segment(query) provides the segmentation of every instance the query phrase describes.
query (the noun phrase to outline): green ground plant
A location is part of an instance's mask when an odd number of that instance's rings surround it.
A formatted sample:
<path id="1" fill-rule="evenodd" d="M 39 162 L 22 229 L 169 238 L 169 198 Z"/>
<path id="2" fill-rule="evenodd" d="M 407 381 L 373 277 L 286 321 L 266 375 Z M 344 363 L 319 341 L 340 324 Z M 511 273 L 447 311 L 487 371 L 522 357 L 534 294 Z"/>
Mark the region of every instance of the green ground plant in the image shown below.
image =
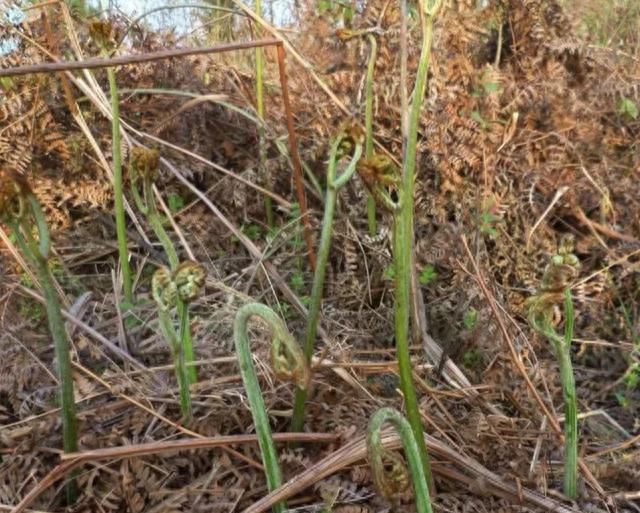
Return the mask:
<path id="1" fill-rule="evenodd" d="M 159 327 L 172 352 L 176 376 L 179 388 L 179 398 L 181 413 L 186 423 L 192 418 L 192 403 L 190 391 L 191 378 L 184 345 L 176 332 L 171 315 L 172 309 L 180 303 L 185 305 L 180 317 L 180 330 L 184 330 L 185 317 L 188 310 L 188 304 L 198 296 L 204 284 L 206 273 L 202 265 L 192 261 L 181 262 L 173 273 L 167 268 L 161 267 L 155 272 L 152 278 L 152 294 L 158 308 Z"/>
<path id="2" fill-rule="evenodd" d="M 393 249 L 395 268 L 395 329 L 396 349 L 400 378 L 401 388 L 404 398 L 408 422 L 411 426 L 417 443 L 425 474 L 429 480 L 429 486 L 433 489 L 429 460 L 423 436 L 422 424 L 415 390 L 413 386 L 412 373 L 409 351 L 410 323 L 411 268 L 412 262 L 411 254 L 413 246 L 414 228 L 413 198 L 416 162 L 418 129 L 423 99 L 425 95 L 433 35 L 433 21 L 442 4 L 442 0 L 422 0 L 420 4 L 421 12 L 420 20 L 422 35 L 422 45 L 409 114 L 404 143 L 401 183 L 399 194 L 399 204 L 394 217 L 394 234 Z"/>
<path id="3" fill-rule="evenodd" d="M 254 421 L 269 490 L 272 491 L 282 485 L 282 477 L 264 400 L 260 390 L 249 345 L 248 324 L 253 317 L 258 317 L 270 327 L 272 335 L 271 352 L 271 362 L 274 373 L 280 378 L 294 381 L 298 391 L 307 389 L 309 379 L 309 367 L 301 349 L 290 333 L 281 319 L 267 306 L 257 303 L 250 303 L 241 307 L 236 314 L 233 330 L 235 346 L 244 385 Z M 283 501 L 273 506 L 274 513 L 284 513 L 286 505 Z"/>
<path id="4" fill-rule="evenodd" d="M 571 346 L 573 335 L 574 315 L 570 284 L 577 274 L 579 266 L 578 258 L 572 253 L 573 241 L 566 237 L 561 243 L 557 254 L 553 256 L 545 271 L 540 287 L 536 295 L 528 299 L 528 318 L 530 325 L 552 343 L 559 366 L 564 403 L 565 418 L 564 425 L 564 494 L 574 500 L 577 495 L 577 472 L 578 444 L 577 406 L 575 383 L 571 360 Z M 553 320 L 555 305 L 564 303 L 564 335 L 556 333 Z"/>
<path id="5" fill-rule="evenodd" d="M 339 190 L 350 180 L 356 170 L 357 164 L 362 154 L 363 146 L 363 136 L 357 127 L 349 127 L 340 132 L 331 145 L 327 175 L 327 187 L 321 237 L 313 283 L 304 346 L 304 354 L 307 364 L 310 364 L 313 353 L 323 293 L 326 268 L 330 252 L 334 215 Z M 304 409 L 306 398 L 306 389 L 299 388 L 296 392 L 291 428 L 293 432 L 302 431 L 304 420 Z M 341 174 L 337 176 L 337 168 L 340 158 L 347 154 L 351 157 L 349 163 Z"/>
<path id="6" fill-rule="evenodd" d="M 425 475 L 431 476 L 428 454 L 422 435 L 423 429 L 416 394 L 413 383 L 409 351 L 409 341 L 412 250 L 414 233 L 413 203 L 418 131 L 422 102 L 425 94 L 433 34 L 433 20 L 441 6 L 441 0 L 431 1 L 424 0 L 420 5 L 423 13 L 420 17 L 423 40 L 411 105 L 408 114 L 408 121 L 403 141 L 404 152 L 401 171 L 388 156 L 375 153 L 372 158 L 362 160 L 357 169 L 361 178 L 379 205 L 393 214 L 393 265 L 384 270 L 386 279 L 393 277 L 395 286 L 395 327 L 396 355 L 399 369 L 401 390 L 404 398 L 408 421 L 412 427 L 422 460 Z M 402 13 L 408 12 L 405 4 Z"/>
<path id="7" fill-rule="evenodd" d="M 8 225 L 22 254 L 33 267 L 44 294 L 49 331 L 53 340 L 59 384 L 58 390 L 63 432 L 63 448 L 65 452 L 74 452 L 78 450 L 77 437 L 77 423 L 73 379 L 71 369 L 70 347 L 50 266 L 48 261 L 51 247 L 50 235 L 45 217 L 40 204 L 24 178 L 19 175 L 3 172 L 0 176 L 0 221 Z M 75 502 L 77 495 L 77 487 L 74 477 L 67 484 L 66 491 L 68 504 Z M 37 237 L 33 236 L 35 227 Z"/>
<path id="8" fill-rule="evenodd" d="M 428 482 L 432 479 L 425 473 L 418 444 L 413 430 L 408 421 L 396 410 L 392 408 L 382 408 L 375 413 L 370 420 L 367 435 L 367 445 L 369 462 L 371 467 L 372 478 L 378 492 L 385 497 L 392 498 L 404 492 L 407 488 L 410 479 L 413 489 L 418 513 L 432 513 Z M 400 436 L 409 468 L 408 473 L 402 458 L 396 453 L 385 449 L 382 444 L 382 428 L 385 423 L 391 423 Z"/>
<path id="9" fill-rule="evenodd" d="M 131 159 L 129 173 L 129 182 L 131 194 L 138 209 L 144 215 L 162 246 L 167 257 L 171 272 L 176 272 L 180 264 L 179 257 L 174 245 L 164 227 L 164 218 L 159 212 L 156 205 L 153 188 L 159 165 L 159 155 L 157 151 L 135 146 L 131 151 Z M 179 335 L 179 340 L 188 370 L 189 379 L 192 384 L 197 381 L 197 370 L 192 364 L 194 360 L 194 352 L 191 334 L 188 304 L 180 297 L 176 297 L 177 311 L 180 324 Z M 141 182 L 142 192 L 138 190 Z"/>
<path id="10" fill-rule="evenodd" d="M 126 231 L 121 154 L 121 136 L 118 91 L 115 74 L 115 70 L 111 67 L 107 67 L 107 73 L 110 91 L 112 115 L 112 156 L 113 176 L 114 210 L 120 267 L 123 281 L 124 310 L 130 309 L 134 304 L 132 275 L 129 260 Z M 90 33 L 92 38 L 101 50 L 103 56 L 108 57 L 110 52 L 116 45 L 113 26 L 109 22 L 95 21 L 90 26 Z"/>

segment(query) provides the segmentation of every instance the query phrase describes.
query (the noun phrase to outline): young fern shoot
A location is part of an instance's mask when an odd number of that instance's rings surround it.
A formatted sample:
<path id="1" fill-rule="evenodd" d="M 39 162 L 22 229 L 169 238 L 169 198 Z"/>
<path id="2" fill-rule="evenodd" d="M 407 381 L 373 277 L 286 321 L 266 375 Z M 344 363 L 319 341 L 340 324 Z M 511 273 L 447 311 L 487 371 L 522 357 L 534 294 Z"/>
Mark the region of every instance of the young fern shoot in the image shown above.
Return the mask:
<path id="1" fill-rule="evenodd" d="M 413 489 L 418 513 L 432 513 L 428 482 L 431 480 L 431 476 L 425 475 L 419 448 L 412 428 L 406 419 L 396 410 L 392 408 L 382 408 L 373 415 L 369 424 L 367 436 L 367 446 L 373 481 L 379 493 L 385 497 L 390 498 L 403 492 L 407 489 L 410 476 Z M 400 436 L 409 467 L 408 473 L 401 457 L 394 452 L 383 449 L 381 441 L 381 432 L 383 425 L 387 422 L 391 423 Z"/>
<path id="2" fill-rule="evenodd" d="M 419 0 L 421 12 L 420 19 L 423 39 L 416 77 L 408 119 L 407 131 L 404 135 L 403 146 L 404 151 L 398 196 L 399 202 L 391 201 L 379 182 L 382 177 L 376 174 L 373 190 L 377 192 L 377 198 L 394 212 L 393 250 L 395 271 L 395 328 L 396 352 L 400 377 L 400 385 L 404 398 L 407 418 L 412 428 L 418 446 L 426 477 L 431 475 L 428 456 L 423 437 L 423 431 L 416 393 L 413 386 L 412 374 L 409 351 L 410 324 L 411 256 L 414 235 L 413 206 L 413 195 L 417 150 L 417 140 L 422 101 L 425 94 L 433 34 L 433 21 L 442 4 L 442 0 Z M 376 169 L 385 169 L 389 166 L 381 166 Z M 428 483 L 433 490 L 433 482 Z M 406 14 L 406 9 L 401 10 Z"/>
<path id="3" fill-rule="evenodd" d="M 77 426 L 73 379 L 71 369 L 70 348 L 58 298 L 48 261 L 51 243 L 50 236 L 45 217 L 40 205 L 25 179 L 16 173 L 3 171 L 0 174 L 0 220 L 9 226 L 21 252 L 35 269 L 45 299 L 47 320 L 50 333 L 54 343 L 54 349 L 57 365 L 57 373 L 60 384 L 58 389 L 61 412 L 63 436 L 63 448 L 65 452 L 77 452 Z M 66 486 L 67 503 L 74 503 L 77 496 L 76 480 L 72 478 Z M 38 235 L 36 240 L 33 233 L 34 224 Z"/>
<path id="4" fill-rule="evenodd" d="M 368 29 L 354 30 L 343 28 L 337 30 L 337 36 L 341 41 L 346 42 L 354 38 L 366 36 L 369 42 L 370 50 L 365 81 L 365 145 L 364 156 L 366 160 L 370 161 L 374 157 L 373 144 L 373 87 L 376 61 L 377 57 L 377 42 L 374 33 L 376 29 Z M 370 192 L 367 198 L 367 214 L 369 235 L 374 236 L 377 232 L 376 207 L 376 199 Z"/>
<path id="5" fill-rule="evenodd" d="M 362 135 L 356 127 L 351 127 L 348 133 L 343 131 L 333 140 L 330 151 L 327 175 L 327 187 L 320 245 L 315 269 L 304 344 L 304 353 L 305 361 L 310 365 L 314 347 L 323 293 L 326 268 L 331 246 L 332 228 L 338 193 L 354 174 L 358 162 L 362 154 Z M 299 387 L 295 394 L 291 431 L 298 432 L 302 430 L 304 421 L 304 410 L 307 390 Z M 337 165 L 341 156 L 348 148 L 353 150 L 350 161 L 342 175 L 337 176 Z"/>
<path id="6" fill-rule="evenodd" d="M 171 271 L 175 272 L 179 265 L 179 257 L 174 245 L 164 227 L 163 219 L 157 208 L 153 191 L 153 187 L 159 164 L 159 153 L 154 150 L 150 150 L 143 147 L 134 147 L 131 152 L 130 176 L 129 180 L 131 193 L 137 207 L 146 217 L 149 224 L 163 247 L 168 260 Z M 183 348 L 184 357 L 188 368 L 189 381 L 194 384 L 197 380 L 197 371 L 192 365 L 194 358 L 194 351 L 191 336 L 188 305 L 178 296 L 177 301 L 177 313 L 180 321 L 179 336 L 179 341 Z M 138 181 L 142 181 L 142 195 L 138 189 Z"/>
<path id="7" fill-rule="evenodd" d="M 573 500 L 577 497 L 577 463 L 578 455 L 577 402 L 574 377 L 571 360 L 571 345 L 573 336 L 574 316 L 570 285 L 571 281 L 577 276 L 580 261 L 573 253 L 573 240 L 567 237 L 562 240 L 557 254 L 553 256 L 546 269 L 538 292 L 528 300 L 528 320 L 532 327 L 552 343 L 558 362 L 563 395 L 565 416 L 564 428 L 564 469 L 563 486 L 565 495 Z M 560 335 L 555 330 L 553 322 L 554 307 L 560 303 L 564 303 L 564 334 Z"/>
<path id="8" fill-rule="evenodd" d="M 259 154 L 258 163 L 258 171 L 261 178 L 265 180 L 265 186 L 270 187 L 270 173 L 266 165 L 267 157 L 267 152 L 264 121 L 264 103 L 263 80 L 263 49 L 259 47 L 255 49 L 255 70 L 256 76 L 255 80 L 256 110 L 259 122 L 257 126 L 258 138 L 258 150 Z M 272 200 L 270 196 L 265 196 L 264 201 L 267 226 L 271 229 L 274 225 Z M 262 16 L 261 0 L 255 0 L 255 12 L 258 16 Z"/>
<path id="9" fill-rule="evenodd" d="M 268 416 L 254 367 L 248 339 L 248 324 L 252 317 L 258 317 L 268 324 L 272 333 L 271 358 L 274 372 L 278 377 L 294 381 L 298 390 L 305 390 L 309 381 L 309 366 L 300 348 L 280 318 L 268 307 L 262 304 L 253 303 L 242 306 L 237 312 L 234 323 L 233 334 L 240 370 L 251 410 L 264 466 L 268 489 L 272 491 L 282 485 L 282 477 L 272 436 Z M 286 506 L 283 502 L 273 506 L 274 513 L 284 513 Z"/>
<path id="10" fill-rule="evenodd" d="M 120 266 L 123 282 L 123 289 L 125 309 L 130 309 L 134 304 L 132 274 L 130 269 L 126 233 L 126 223 L 124 205 L 123 184 L 121 154 L 121 136 L 119 113 L 119 100 L 114 68 L 110 67 L 107 70 L 111 98 L 112 118 L 112 151 L 114 206 L 114 211 Z M 101 49 L 104 56 L 108 56 L 109 52 L 115 45 L 115 37 L 112 26 L 109 22 L 95 21 L 90 26 L 91 36 Z"/>
<path id="11" fill-rule="evenodd" d="M 184 303 L 186 309 L 188 304 L 198 296 L 204 284 L 206 273 L 204 267 L 197 262 L 187 261 L 181 263 L 174 272 L 164 268 L 157 269 L 152 278 L 152 295 L 158 306 L 158 315 L 160 329 L 171 350 L 174 362 L 176 377 L 178 382 L 181 414 L 186 423 L 192 418 L 192 402 L 189 387 L 191 382 L 188 369 L 184 346 L 180 341 L 175 329 L 170 310 L 180 301 Z"/>
<path id="12" fill-rule="evenodd" d="M 370 160 L 373 158 L 373 87 L 375 66 L 377 55 L 377 44 L 375 36 L 369 33 L 368 37 L 370 45 L 370 51 L 365 84 L 365 159 Z M 375 197 L 370 193 L 367 199 L 368 228 L 370 236 L 375 236 L 377 232 L 376 209 L 376 204 Z"/>
<path id="13" fill-rule="evenodd" d="M 388 157 L 378 154 L 363 160 L 358 167 L 359 175 L 380 206 L 393 214 L 393 246 L 395 286 L 395 326 L 396 354 L 400 377 L 400 386 L 404 399 L 408 422 L 412 428 L 424 468 L 424 473 L 430 481 L 429 486 L 433 489 L 429 460 L 423 437 L 423 432 L 416 394 L 413 383 L 409 351 L 410 324 L 411 256 L 414 235 L 413 226 L 413 191 L 416 162 L 418 128 L 423 97 L 425 93 L 433 33 L 433 20 L 441 6 L 442 0 L 420 0 L 422 12 L 420 17 L 423 37 L 421 53 L 417 72 L 412 101 L 408 114 L 408 123 L 403 142 L 404 153 L 401 172 Z M 406 4 L 401 11 L 406 17 Z"/>

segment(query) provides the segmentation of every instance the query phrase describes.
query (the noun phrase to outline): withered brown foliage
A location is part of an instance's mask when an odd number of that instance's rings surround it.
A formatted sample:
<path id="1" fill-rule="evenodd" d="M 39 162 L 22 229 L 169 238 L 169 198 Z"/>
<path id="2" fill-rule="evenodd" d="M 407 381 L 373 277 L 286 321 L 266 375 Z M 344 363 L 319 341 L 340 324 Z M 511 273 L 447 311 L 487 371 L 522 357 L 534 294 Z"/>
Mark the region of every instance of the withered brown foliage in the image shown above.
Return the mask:
<path id="1" fill-rule="evenodd" d="M 639 389 L 626 389 L 623 376 L 634 360 L 632 341 L 638 338 L 640 199 L 640 121 L 619 111 L 622 98 L 640 104 L 640 66 L 638 58 L 590 45 L 574 36 L 572 17 L 556 0 L 492 0 L 483 10 L 454 0 L 436 23 L 430 77 L 421 120 L 416 191 L 416 260 L 418 274 L 427 269 L 421 288 L 427 311 L 428 331 L 482 392 L 477 402 L 450 387 L 416 344 L 413 354 L 422 381 L 419 391 L 429 433 L 509 481 L 545 494 L 561 482 L 559 446 L 510 357 L 482 291 L 472 277 L 460 237 L 465 235 L 498 303 L 504 308 L 505 321 L 533 382 L 553 411 L 560 412 L 561 393 L 550 348 L 527 329 L 522 306 L 538 287 L 548 261 L 564 235 L 573 234 L 581 267 L 576 288 L 576 375 L 581 413 L 581 450 L 600 485 L 617 497 L 619 511 L 631 511 L 623 495 L 637 483 L 637 446 L 613 449 L 638 430 Z M 79 317 L 152 370 L 146 373 L 129 367 L 79 329 L 73 329 L 82 449 L 134 444 L 182 436 L 173 424 L 179 416 L 169 350 L 158 333 L 153 309 L 144 301 L 134 309 L 137 324 L 121 339 L 111 274 L 114 258 L 110 179 L 70 113 L 66 96 L 56 75 L 14 78 L 0 93 L 0 167 L 27 175 L 53 226 L 59 282 Z M 344 190 L 337 217 L 321 321 L 331 340 L 322 354 L 335 365 L 316 369 L 305 429 L 340 434 L 345 442 L 363 433 L 371 413 L 381 405 L 401 406 L 393 362 L 393 319 L 389 213 L 379 212 L 379 234 L 366 236 L 366 183 L 354 179 Z M 122 118 L 136 128 L 189 150 L 291 199 L 291 170 L 282 144 L 285 126 L 272 54 L 267 51 L 267 164 L 274 183 L 264 184 L 257 175 L 257 130 L 248 119 L 218 103 L 131 90 L 162 88 L 198 94 L 225 94 L 226 102 L 251 112 L 254 75 L 247 56 L 196 57 L 118 68 Z M 251 418 L 232 354 L 232 316 L 248 296 L 276 304 L 296 335 L 304 333 L 304 322 L 281 297 L 273 297 L 271 283 L 219 220 L 161 168 L 157 183 L 166 202 L 173 197 L 175 218 L 197 258 L 208 269 L 207 293 L 193 303 L 193 336 L 199 360 L 199 382 L 193 385 L 194 419 L 188 428 L 206 437 L 252 432 Z M 19 292 L 24 276 L 4 250 L 0 270 L 0 505 L 14 504 L 55 465 L 60 428 L 55 412 L 54 362 L 41 311 Z M 239 453 L 211 450 L 113 461 L 84 467 L 78 479 L 83 493 L 76 511 L 229 512 L 242 510 L 266 494 L 256 445 L 233 447 Z M 254 189 L 212 169 L 209 165 L 156 143 L 152 144 L 256 242 L 302 297 L 310 287 L 311 273 L 297 265 L 303 253 L 294 214 L 278 211 L 278 233 L 267 233 L 261 197 Z M 341 38 L 335 19 L 310 12 L 290 39 L 357 120 L 364 118 L 364 77 L 369 49 L 366 37 Z M 373 0 L 356 14 L 348 31 L 375 29 L 379 50 L 374 88 L 374 132 L 388 159 L 401 160 L 399 57 L 399 11 L 396 2 Z M 307 74 L 288 57 L 289 77 L 301 156 L 323 184 L 329 139 L 347 118 Z M 361 512 L 412 511 L 410 493 L 388 502 L 377 496 L 364 463 L 321 481 L 298 497 L 305 511 Z M 482 479 L 445 461 L 434 465 L 439 490 L 435 511 L 541 511 L 517 500 L 493 497 Z M 266 335 L 256 328 L 252 339 L 274 431 L 286 431 L 292 400 L 292 386 L 279 382 L 269 369 Z M 0 27 L 0 41 L 21 32 L 17 49 L 0 57 L 0 68 L 45 60 L 32 40 L 48 48 L 50 42 L 40 18 L 35 15 L 17 27 Z M 281 447 L 281 464 L 288 479 L 309 468 L 337 447 L 308 445 L 298 449 Z M 161 263 L 132 224 L 131 242 L 140 277 L 137 294 L 147 299 L 152 271 Z M 126 51 L 153 51 L 178 45 L 175 35 L 134 28 Z M 102 150 L 109 154 L 110 124 L 89 102 L 79 104 Z M 579 503 L 584 510 L 604 510 L 604 499 L 585 486 Z M 61 512 L 59 491 L 51 486 L 35 506 Z M 409 74 L 417 67 L 419 32 L 410 22 Z M 309 193 L 317 228 L 322 204 Z M 156 411 L 156 416 L 130 403 L 132 397 Z M 64 32 L 56 32 L 61 51 L 68 50 Z M 94 73 L 105 90 L 104 73 Z M 87 26 L 75 28 L 86 39 Z M 239 22 L 239 35 L 250 32 Z"/>

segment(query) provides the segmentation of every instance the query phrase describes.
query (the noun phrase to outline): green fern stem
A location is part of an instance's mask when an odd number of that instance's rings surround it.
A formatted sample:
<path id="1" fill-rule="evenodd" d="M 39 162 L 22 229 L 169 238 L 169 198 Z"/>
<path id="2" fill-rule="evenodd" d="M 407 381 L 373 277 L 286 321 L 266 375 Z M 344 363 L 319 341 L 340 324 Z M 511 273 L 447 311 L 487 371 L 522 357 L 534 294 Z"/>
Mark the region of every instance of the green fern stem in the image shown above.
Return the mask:
<path id="1" fill-rule="evenodd" d="M 280 318 L 267 306 L 256 303 L 251 303 L 243 306 L 239 309 L 234 320 L 233 335 L 241 374 L 252 414 L 257 435 L 269 491 L 272 491 L 282 485 L 282 477 L 272 436 L 268 416 L 254 367 L 248 339 L 248 324 L 252 317 L 258 317 L 268 324 L 272 333 L 272 362 L 277 375 L 287 374 L 295 380 L 299 388 L 306 388 L 308 381 L 308 368 L 301 350 L 297 343 L 293 338 Z M 281 502 L 273 506 L 273 512 L 278 513 L 284 513 L 287 504 Z"/>
<path id="2" fill-rule="evenodd" d="M 162 246 L 169 262 L 170 269 L 175 272 L 179 264 L 179 258 L 176 248 L 164 227 L 163 217 L 158 212 L 153 191 L 153 183 L 151 179 L 154 173 L 147 171 L 142 175 L 143 189 L 142 197 L 137 187 L 137 182 L 141 175 L 140 170 L 136 169 L 132 162 L 132 175 L 130 183 L 131 192 L 137 207 L 146 217 L 148 222 Z M 190 383 L 198 382 L 197 370 L 192 364 L 195 357 L 191 335 L 188 305 L 182 299 L 177 298 L 177 314 L 180 321 L 179 330 L 179 340 L 182 347 L 189 377 Z"/>
<path id="3" fill-rule="evenodd" d="M 121 146 L 118 92 L 114 68 L 107 68 L 107 73 L 110 90 L 112 115 L 112 150 L 113 172 L 114 205 L 117 240 L 121 272 L 123 281 L 123 292 L 125 303 L 129 309 L 133 304 L 133 292 L 132 275 L 129 263 L 129 258 L 126 233 L 121 155 Z"/>
<path id="4" fill-rule="evenodd" d="M 373 84 L 375 68 L 375 64 L 377 56 L 377 43 L 375 37 L 371 33 L 368 37 L 370 44 L 370 52 L 367 70 L 365 86 L 365 157 L 368 161 L 372 159 L 373 155 Z M 370 191 L 367 198 L 367 209 L 369 234 L 374 237 L 377 232 L 376 211 L 376 200 Z"/>
<path id="5" fill-rule="evenodd" d="M 388 497 L 392 495 L 396 489 L 405 487 L 404 479 L 398 480 L 398 471 L 392 475 L 388 472 L 386 463 L 391 462 L 394 466 L 403 465 L 391 452 L 384 449 L 381 442 L 381 433 L 383 425 L 388 421 L 400 435 L 408 465 L 418 513 L 432 513 L 428 481 L 429 477 L 425 474 L 419 447 L 413 430 L 408 421 L 396 410 L 392 408 L 382 408 L 373 415 L 369 424 L 367 436 L 367 443 L 368 453 L 374 484 L 380 493 Z M 402 478 L 405 472 L 400 472 Z"/>
<path id="6" fill-rule="evenodd" d="M 177 314 L 180 321 L 179 328 L 179 338 L 183 351 L 185 361 L 188 366 L 187 372 L 191 383 L 197 382 L 197 370 L 192 364 L 195 357 L 191 335 L 189 309 L 187 304 L 179 298 L 177 300 Z M 167 256 L 171 270 L 175 271 L 179 264 L 179 260 L 177 252 L 174 245 L 163 226 L 163 221 L 155 206 L 155 202 L 150 197 L 148 221 L 161 244 Z"/>
<path id="7" fill-rule="evenodd" d="M 63 435 L 63 448 L 65 452 L 76 452 L 78 448 L 77 441 L 77 423 L 71 360 L 69 343 L 61 312 L 61 308 L 57 295 L 48 262 L 48 256 L 50 248 L 50 236 L 45 217 L 38 201 L 32 193 L 28 193 L 24 199 L 28 204 L 28 209 L 20 220 L 9 220 L 8 222 L 22 252 L 35 267 L 45 300 L 47 318 L 49 330 L 54 343 L 54 349 L 57 365 L 57 375 L 60 383 L 58 389 L 61 412 Z M 67 504 L 73 504 L 77 497 L 77 486 L 74 476 L 68 482 L 66 488 Z M 33 239 L 31 220 L 35 221 L 38 234 L 38 243 Z"/>
<path id="8" fill-rule="evenodd" d="M 571 347 L 573 335 L 574 317 L 573 303 L 570 288 L 565 288 L 563 292 L 565 325 L 564 330 L 564 336 L 558 335 L 551 324 L 551 316 L 548 311 L 543 312 L 535 311 L 529 316 L 530 323 L 534 329 L 546 337 L 553 344 L 559 367 L 563 396 L 565 417 L 564 426 L 564 464 L 563 487 L 566 496 L 574 500 L 577 496 L 577 483 L 578 435 L 577 412 L 577 400 L 574 376 L 571 359 Z"/>
<path id="9" fill-rule="evenodd" d="M 341 144 L 344 139 L 344 133 L 334 139 L 330 152 L 327 174 L 327 187 L 320 245 L 317 257 L 317 263 L 313 280 L 304 346 L 303 347 L 305 360 L 309 366 L 313 355 L 325 279 L 326 267 L 330 252 L 334 214 L 339 190 L 345 185 L 355 172 L 357 163 L 362 154 L 362 145 L 356 142 L 354 152 L 350 162 L 344 172 L 338 177 L 336 176 L 339 150 Z M 302 431 L 304 420 L 304 410 L 307 393 L 306 389 L 297 389 L 295 397 L 291 427 L 291 431 L 296 432 Z"/>
<path id="10" fill-rule="evenodd" d="M 158 311 L 159 325 L 165 339 L 170 346 L 174 362 L 175 372 L 179 390 L 179 400 L 181 413 L 185 422 L 189 422 L 192 416 L 192 402 L 189 387 L 190 383 L 190 379 L 186 362 L 186 358 L 184 348 L 177 337 L 170 314 L 168 309 L 159 307 Z"/>
<path id="11" fill-rule="evenodd" d="M 409 341 L 411 265 L 411 254 L 413 242 L 413 193 L 417 148 L 417 138 L 422 102 L 425 93 L 433 35 L 433 18 L 440 6 L 441 0 L 427 6 L 423 0 L 423 12 L 421 18 L 421 25 L 423 37 L 422 46 L 410 110 L 408 128 L 404 148 L 402 183 L 400 194 L 400 210 L 394 219 L 395 304 L 395 327 L 396 349 L 400 378 L 401 389 L 404 397 L 407 418 L 413 430 L 423 463 L 425 475 L 430 479 L 429 486 L 433 489 L 429 460 L 422 433 L 423 429 L 416 395 L 413 384 L 409 350 Z"/>
<path id="12" fill-rule="evenodd" d="M 259 174 L 264 177 L 266 186 L 270 186 L 269 182 L 268 171 L 266 164 L 266 146 L 264 120 L 263 68 L 264 70 L 262 48 L 255 48 L 255 64 L 256 80 L 255 84 L 256 100 L 256 109 L 259 122 L 257 130 L 258 132 L 259 169 Z M 272 200 L 270 196 L 265 196 L 264 201 L 267 224 L 269 228 L 273 228 L 274 224 Z M 261 17 L 261 0 L 255 0 L 255 13 Z"/>

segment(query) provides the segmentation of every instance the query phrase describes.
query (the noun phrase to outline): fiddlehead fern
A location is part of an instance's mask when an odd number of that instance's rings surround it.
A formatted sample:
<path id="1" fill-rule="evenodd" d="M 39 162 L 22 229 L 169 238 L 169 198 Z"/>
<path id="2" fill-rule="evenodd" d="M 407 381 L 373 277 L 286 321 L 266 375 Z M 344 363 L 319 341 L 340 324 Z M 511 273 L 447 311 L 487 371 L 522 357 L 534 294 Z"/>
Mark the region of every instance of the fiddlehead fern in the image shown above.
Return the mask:
<path id="1" fill-rule="evenodd" d="M 152 150 L 142 147 L 134 147 L 131 152 L 131 157 L 129 179 L 131 193 L 137 207 L 146 217 L 149 224 L 163 247 L 172 271 L 176 272 L 179 267 L 179 257 L 174 245 L 164 227 L 162 215 L 158 212 L 154 196 L 153 186 L 157 173 L 159 162 L 159 154 L 156 150 Z M 178 316 L 180 320 L 179 341 L 183 347 L 184 357 L 187 364 L 193 363 L 194 353 L 190 329 L 189 312 L 187 302 L 182 297 L 178 297 L 177 306 Z M 197 381 L 197 373 L 195 367 L 189 366 L 188 370 L 189 379 L 192 384 Z M 138 188 L 138 182 L 142 182 L 142 194 Z"/>
<path id="2" fill-rule="evenodd" d="M 49 330 L 54 343 L 54 348 L 57 365 L 57 373 L 59 381 L 59 399 L 61 410 L 63 437 L 63 447 L 65 452 L 77 452 L 77 426 L 73 379 L 72 375 L 69 343 L 63 320 L 60 306 L 48 262 L 50 246 L 50 236 L 45 217 L 38 201 L 24 178 L 16 173 L 0 171 L 0 222 L 4 222 L 10 227 L 22 253 L 35 268 L 44 295 Z M 67 502 L 74 503 L 77 493 L 75 481 L 72 477 L 67 486 Z M 34 224 L 38 235 L 38 241 L 34 237 L 33 232 Z"/>
<path id="3" fill-rule="evenodd" d="M 312 288 L 304 346 L 304 356 L 309 367 L 314 347 L 324 286 L 326 267 L 330 251 L 334 213 L 339 190 L 343 187 L 354 174 L 358 162 L 362 154 L 363 134 L 355 127 L 351 127 L 342 131 L 333 141 L 330 152 L 327 174 L 327 188 L 321 238 Z M 291 430 L 295 432 L 302 430 L 304 419 L 304 409 L 306 398 L 306 389 L 297 389 L 295 397 Z M 341 175 L 337 177 L 337 165 L 341 155 L 353 151 L 349 164 Z"/>
<path id="4" fill-rule="evenodd" d="M 264 401 L 259 387 L 258 380 L 254 367 L 249 345 L 248 332 L 248 323 L 252 317 L 258 317 L 268 324 L 272 333 L 272 361 L 275 372 L 279 375 L 292 378 L 300 391 L 306 389 L 309 381 L 309 367 L 299 346 L 293 338 L 280 318 L 267 306 L 252 302 L 241 307 L 236 314 L 233 331 L 236 350 L 242 377 L 252 414 L 262 456 L 268 488 L 271 492 L 282 484 L 282 478 Z M 286 507 L 283 502 L 273 506 L 273 511 L 277 513 L 283 513 Z"/>
<path id="5" fill-rule="evenodd" d="M 564 494 L 575 500 L 577 494 L 577 459 L 578 443 L 576 390 L 571 360 L 571 346 L 573 335 L 574 315 L 570 284 L 577 275 L 579 267 L 579 260 L 573 253 L 573 240 L 566 236 L 561 242 L 557 254 L 553 256 L 545 271 L 538 292 L 528 300 L 528 319 L 531 326 L 545 337 L 553 344 L 560 371 L 563 394 L 565 415 L 564 464 Z M 559 335 L 554 328 L 554 310 L 560 302 L 564 302 L 564 336 Z"/>
<path id="6" fill-rule="evenodd" d="M 392 408 L 382 408 L 373 415 L 369 424 L 367 438 L 368 453 L 374 484 L 381 495 L 390 498 L 405 491 L 408 487 L 409 477 L 412 483 L 418 513 L 432 513 L 429 493 L 428 478 L 425 474 L 420 454 L 420 450 L 409 422 L 396 410 Z M 384 449 L 381 442 L 381 435 L 382 427 L 387 422 L 391 423 L 400 435 L 409 467 L 408 473 L 401 457 L 396 453 Z"/>
<path id="7" fill-rule="evenodd" d="M 187 304 L 198 296 L 205 280 L 206 272 L 203 266 L 196 262 L 188 261 L 180 264 L 173 273 L 165 268 L 159 268 L 152 277 L 152 295 L 158 306 L 159 325 L 163 335 L 170 347 L 174 361 L 175 370 L 179 388 L 181 414 L 187 422 L 192 416 L 192 403 L 189 388 L 191 382 L 188 370 L 185 348 L 177 336 L 172 320 L 171 313 L 172 308 L 182 302 L 185 306 L 181 313 L 187 312 Z M 184 319 L 180 316 L 180 325 L 182 331 Z"/>

